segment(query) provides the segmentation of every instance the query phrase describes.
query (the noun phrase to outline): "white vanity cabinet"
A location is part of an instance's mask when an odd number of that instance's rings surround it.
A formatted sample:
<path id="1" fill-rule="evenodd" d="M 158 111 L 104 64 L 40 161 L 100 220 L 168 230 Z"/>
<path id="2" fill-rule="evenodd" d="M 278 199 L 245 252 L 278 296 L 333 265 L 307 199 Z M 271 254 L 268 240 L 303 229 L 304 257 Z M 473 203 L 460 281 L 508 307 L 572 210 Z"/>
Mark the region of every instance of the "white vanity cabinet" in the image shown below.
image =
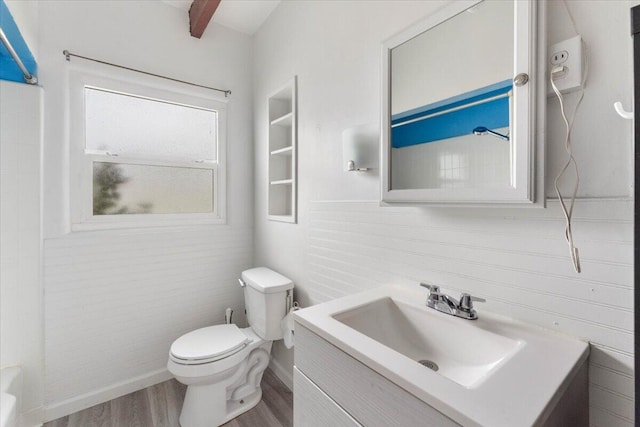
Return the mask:
<path id="1" fill-rule="evenodd" d="M 296 344 L 295 351 L 294 386 L 294 427 L 374 426 L 400 427 L 415 426 L 448 427 L 460 425 L 434 409 L 303 326 L 296 322 L 295 329 Z"/>
<path id="2" fill-rule="evenodd" d="M 294 427 L 402 427 L 425 426 L 433 427 L 484 426 L 458 412 L 456 422 L 437 410 L 296 321 L 295 328 L 296 339 L 294 377 Z M 578 365 L 572 379 L 565 382 L 532 424 L 524 420 L 519 426 L 551 427 L 584 426 L 589 425 L 588 398 L 588 372 L 586 360 L 582 360 Z M 531 398 L 532 384 L 522 384 L 520 392 L 508 398 L 525 401 Z M 494 409 L 499 412 L 504 411 L 513 406 L 512 402 L 504 401 Z"/>

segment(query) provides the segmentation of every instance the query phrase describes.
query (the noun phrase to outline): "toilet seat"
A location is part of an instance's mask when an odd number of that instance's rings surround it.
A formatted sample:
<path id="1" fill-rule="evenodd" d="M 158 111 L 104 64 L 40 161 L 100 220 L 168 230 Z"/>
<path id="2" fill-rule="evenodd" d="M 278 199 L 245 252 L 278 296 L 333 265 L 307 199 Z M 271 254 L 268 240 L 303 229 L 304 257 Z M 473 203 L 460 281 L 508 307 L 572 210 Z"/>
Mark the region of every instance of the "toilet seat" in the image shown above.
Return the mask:
<path id="1" fill-rule="evenodd" d="M 209 363 L 226 358 L 240 351 L 248 345 L 252 340 L 246 334 L 234 324 L 224 324 L 211 326 L 195 330 L 184 335 L 177 339 L 172 345 L 170 351 L 170 357 L 176 363 L 184 365 L 196 365 Z"/>

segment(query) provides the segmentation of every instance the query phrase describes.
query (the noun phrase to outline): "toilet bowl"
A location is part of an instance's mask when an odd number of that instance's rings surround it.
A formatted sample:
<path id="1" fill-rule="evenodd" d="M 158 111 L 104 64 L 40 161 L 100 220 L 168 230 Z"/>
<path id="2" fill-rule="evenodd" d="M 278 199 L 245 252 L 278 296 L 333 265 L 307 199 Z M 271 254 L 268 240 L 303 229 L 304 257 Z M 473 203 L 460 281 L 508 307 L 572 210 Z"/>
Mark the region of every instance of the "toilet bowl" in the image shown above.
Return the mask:
<path id="1" fill-rule="evenodd" d="M 268 365 L 272 341 L 283 337 L 279 324 L 291 306 L 293 282 L 283 276 L 266 268 L 256 268 L 243 272 L 241 282 L 243 286 L 247 316 L 250 327 L 240 329 L 234 324 L 215 325 L 195 330 L 180 337 L 172 343 L 167 367 L 177 380 L 188 386 L 180 418 L 180 427 L 210 427 L 223 424 L 252 408 L 260 402 L 262 395 L 260 383 L 264 371 Z"/>

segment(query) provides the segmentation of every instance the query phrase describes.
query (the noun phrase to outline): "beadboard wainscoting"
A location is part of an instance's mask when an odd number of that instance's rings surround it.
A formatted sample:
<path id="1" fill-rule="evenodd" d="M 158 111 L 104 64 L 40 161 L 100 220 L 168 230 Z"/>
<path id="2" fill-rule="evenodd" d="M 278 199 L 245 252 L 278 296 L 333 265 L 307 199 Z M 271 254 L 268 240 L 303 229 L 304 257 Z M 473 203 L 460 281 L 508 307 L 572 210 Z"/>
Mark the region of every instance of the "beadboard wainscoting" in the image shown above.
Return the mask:
<path id="1" fill-rule="evenodd" d="M 170 378 L 166 365 L 170 345 L 180 335 L 200 327 L 223 322 L 225 307 L 233 307 L 235 323 L 244 324 L 243 296 L 237 280 L 243 270 L 252 267 L 253 230 L 249 227 L 203 226 L 186 229 L 74 233 L 65 237 L 45 240 L 44 273 L 45 290 L 46 420 L 52 420 Z"/>
<path id="2" fill-rule="evenodd" d="M 583 271 L 580 275 L 573 271 L 564 237 L 564 222 L 558 202 L 550 202 L 547 209 L 516 209 L 380 207 L 377 202 L 310 202 L 309 211 L 308 244 L 306 286 L 297 286 L 298 295 L 308 304 L 314 304 L 390 283 L 417 284 L 421 281 L 440 285 L 446 293 L 468 292 L 487 299 L 487 303 L 476 305 L 481 316 L 485 309 L 590 341 L 590 413 L 592 426 L 633 426 L 633 259 L 633 202 L 622 200 L 579 200 L 576 205 L 573 229 L 575 241 L 580 251 Z"/>

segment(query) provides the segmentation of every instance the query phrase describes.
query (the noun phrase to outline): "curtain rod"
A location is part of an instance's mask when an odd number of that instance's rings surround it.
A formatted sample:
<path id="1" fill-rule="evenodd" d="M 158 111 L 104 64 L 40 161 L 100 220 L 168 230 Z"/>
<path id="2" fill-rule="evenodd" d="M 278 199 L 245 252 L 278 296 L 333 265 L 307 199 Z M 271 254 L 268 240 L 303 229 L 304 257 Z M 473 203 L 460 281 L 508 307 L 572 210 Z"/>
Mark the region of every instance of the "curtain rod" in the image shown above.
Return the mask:
<path id="1" fill-rule="evenodd" d="M 0 27 L 0 39 L 12 57 L 23 74 L 25 82 L 33 85 L 37 84 L 37 78 L 29 72 L 9 41 L 4 32 Z"/>
<path id="2" fill-rule="evenodd" d="M 194 86 L 212 90 L 224 93 L 226 98 L 233 92 L 230 90 L 226 90 L 207 86 L 185 81 L 152 73 L 131 68 L 124 66 L 118 65 L 104 61 L 92 58 L 87 57 L 69 52 L 67 49 L 62 52 L 68 62 L 72 56 L 86 60 L 95 62 L 139 73 L 172 81 Z"/>

